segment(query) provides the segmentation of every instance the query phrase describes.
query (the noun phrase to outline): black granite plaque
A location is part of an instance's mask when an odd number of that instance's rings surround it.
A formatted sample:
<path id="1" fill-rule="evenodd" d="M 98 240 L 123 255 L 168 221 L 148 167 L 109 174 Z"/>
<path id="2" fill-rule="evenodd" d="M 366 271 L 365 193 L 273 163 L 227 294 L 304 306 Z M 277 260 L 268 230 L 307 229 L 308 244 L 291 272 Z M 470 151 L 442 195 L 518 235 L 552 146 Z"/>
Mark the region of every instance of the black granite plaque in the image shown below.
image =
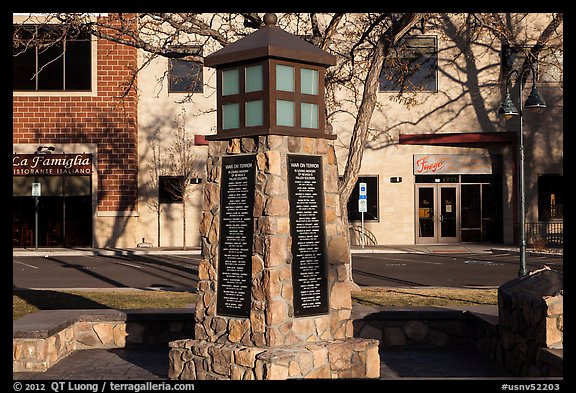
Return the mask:
<path id="1" fill-rule="evenodd" d="M 294 295 L 294 315 L 298 317 L 324 314 L 328 312 L 326 261 L 323 176 L 321 156 L 297 155 L 288 155 L 288 185 L 290 208 L 290 228 L 292 239 L 292 275 Z"/>
<path id="2" fill-rule="evenodd" d="M 217 314 L 225 316 L 248 318 L 250 314 L 251 292 L 251 263 L 254 225 L 253 220 L 254 193 L 255 187 L 255 155 L 240 155 L 223 157 L 221 174 L 219 256 L 218 269 L 217 298 Z"/>

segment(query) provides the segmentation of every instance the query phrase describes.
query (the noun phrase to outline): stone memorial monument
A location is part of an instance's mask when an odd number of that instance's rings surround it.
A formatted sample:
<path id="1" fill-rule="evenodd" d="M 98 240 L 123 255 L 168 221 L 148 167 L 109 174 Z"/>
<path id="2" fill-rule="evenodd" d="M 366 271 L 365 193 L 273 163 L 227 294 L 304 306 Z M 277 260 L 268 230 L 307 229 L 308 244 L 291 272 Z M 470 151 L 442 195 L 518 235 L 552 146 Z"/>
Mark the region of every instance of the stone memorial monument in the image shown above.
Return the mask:
<path id="1" fill-rule="evenodd" d="M 325 131 L 324 76 L 326 67 L 336 64 L 333 56 L 276 26 L 276 14 L 265 14 L 265 27 L 206 57 L 205 64 L 217 70 L 217 134 L 210 136 L 201 226 L 202 249 L 195 315 L 196 320 L 194 338 L 170 342 L 169 379 L 205 379 L 262 380 L 300 378 L 379 378 L 380 366 L 377 340 L 354 338 L 351 316 L 351 298 L 347 275 L 350 252 L 339 206 L 337 162 L 333 144 L 334 136 Z"/>

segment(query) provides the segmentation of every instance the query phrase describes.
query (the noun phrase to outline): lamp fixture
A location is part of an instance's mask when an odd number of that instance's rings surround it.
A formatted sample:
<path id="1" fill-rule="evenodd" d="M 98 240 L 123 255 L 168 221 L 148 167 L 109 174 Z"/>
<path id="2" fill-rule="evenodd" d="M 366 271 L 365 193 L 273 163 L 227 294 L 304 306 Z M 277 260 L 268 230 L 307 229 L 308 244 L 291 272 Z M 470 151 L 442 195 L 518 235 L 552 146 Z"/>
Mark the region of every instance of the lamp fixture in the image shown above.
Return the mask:
<path id="1" fill-rule="evenodd" d="M 526 101 L 524 105 L 524 107 L 529 109 L 534 112 L 538 112 L 542 109 L 546 108 L 546 104 L 536 87 L 536 83 L 533 83 L 531 91 L 529 96 Z"/>
<path id="2" fill-rule="evenodd" d="M 503 117 L 508 120 L 515 116 L 519 114 L 516 108 L 513 103 L 509 92 L 507 87 L 506 92 L 506 94 L 503 102 L 498 112 L 498 115 Z"/>
<path id="3" fill-rule="evenodd" d="M 524 107 L 537 112 L 546 107 L 544 100 L 540 95 L 536 87 L 536 71 L 531 63 L 521 69 L 521 71 L 513 70 L 509 73 L 506 79 L 506 87 L 504 100 L 497 113 L 506 119 L 510 119 L 515 116 L 519 116 L 518 153 L 518 173 L 519 227 L 520 237 L 519 241 L 520 257 L 520 266 L 517 274 L 521 277 L 527 274 L 526 263 L 526 251 L 527 247 L 525 221 L 526 212 L 524 162 L 525 162 L 523 128 L 523 112 L 522 93 L 525 80 L 524 77 L 530 70 L 532 75 L 532 87 L 531 92 L 524 104 Z M 515 106 L 510 96 L 509 89 L 509 84 L 513 74 L 516 74 L 516 85 L 518 88 L 518 101 L 519 111 Z"/>
<path id="4" fill-rule="evenodd" d="M 40 154 L 44 154 L 48 153 L 49 154 L 56 150 L 54 146 L 38 146 L 37 150 L 36 148 L 36 153 Z"/>

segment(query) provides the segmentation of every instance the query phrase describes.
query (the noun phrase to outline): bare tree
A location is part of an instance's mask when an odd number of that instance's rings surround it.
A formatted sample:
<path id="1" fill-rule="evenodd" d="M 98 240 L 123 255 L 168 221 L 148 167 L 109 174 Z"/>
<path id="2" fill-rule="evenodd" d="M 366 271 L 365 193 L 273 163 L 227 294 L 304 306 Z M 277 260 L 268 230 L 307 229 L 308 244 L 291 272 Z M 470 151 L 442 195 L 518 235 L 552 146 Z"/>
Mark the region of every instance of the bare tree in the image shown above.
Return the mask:
<path id="1" fill-rule="evenodd" d="M 165 209 L 160 193 L 160 188 L 170 200 L 182 202 L 182 248 L 187 249 L 187 217 L 186 213 L 188 200 L 192 192 L 197 189 L 199 183 L 203 176 L 203 163 L 201 157 L 194 152 L 194 140 L 192 135 L 187 131 L 185 117 L 186 113 L 184 109 L 174 120 L 172 126 L 172 135 L 164 135 L 163 139 L 158 128 L 148 141 L 151 152 L 151 158 L 147 165 L 148 178 L 147 183 L 149 189 L 156 192 L 156 197 L 147 197 L 147 204 L 157 214 L 157 244 L 161 247 L 161 214 Z M 159 181 L 163 177 L 170 177 L 168 181 L 163 184 Z M 168 140 L 166 146 L 162 145 L 162 140 Z"/>
<path id="2" fill-rule="evenodd" d="M 158 191 L 160 187 L 160 180 L 161 176 L 165 176 L 169 174 L 164 163 L 165 159 L 165 155 L 162 153 L 160 141 L 160 130 L 156 128 L 156 130 L 150 139 L 149 144 L 152 153 L 152 157 L 148 162 L 146 166 L 148 177 L 147 181 L 145 183 L 150 191 L 150 194 L 156 193 L 156 197 L 150 197 L 146 198 L 146 203 L 156 214 L 157 238 L 157 246 L 161 248 L 161 215 L 163 208 Z"/>
<path id="3" fill-rule="evenodd" d="M 182 207 L 183 211 L 182 224 L 182 241 L 183 249 L 186 249 L 186 235 L 187 231 L 186 218 L 186 202 L 190 196 L 191 192 L 198 187 L 197 179 L 202 178 L 200 169 L 203 165 L 201 159 L 194 151 L 194 140 L 186 128 L 185 113 L 185 108 L 174 121 L 173 129 L 175 134 L 171 144 L 168 148 L 169 157 L 168 166 L 170 173 L 177 177 L 181 180 L 174 185 L 169 191 L 182 198 Z"/>

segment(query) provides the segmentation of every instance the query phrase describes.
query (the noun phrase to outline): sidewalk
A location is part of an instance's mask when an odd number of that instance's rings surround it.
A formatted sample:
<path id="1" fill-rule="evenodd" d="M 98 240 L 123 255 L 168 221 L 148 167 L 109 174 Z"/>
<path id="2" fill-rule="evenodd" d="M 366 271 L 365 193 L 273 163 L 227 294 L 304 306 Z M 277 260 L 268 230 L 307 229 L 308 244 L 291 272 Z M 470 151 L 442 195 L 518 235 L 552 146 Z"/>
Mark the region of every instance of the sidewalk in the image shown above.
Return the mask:
<path id="1" fill-rule="evenodd" d="M 168 349 L 139 350 L 115 349 L 113 350 L 87 350 L 75 352 L 43 373 L 13 373 L 13 380 L 127 380 L 131 381 L 146 380 L 167 380 L 168 364 Z M 509 373 L 494 361 L 472 350 L 447 348 L 431 349 L 413 349 L 388 349 L 381 351 L 381 380 L 422 379 L 438 378 L 443 379 L 507 379 L 511 377 Z"/>
<path id="2" fill-rule="evenodd" d="M 198 255 L 202 252 L 199 247 L 189 247 L 185 250 L 178 247 L 147 247 L 125 248 L 86 248 L 13 248 L 13 256 L 70 256 L 93 255 L 106 255 L 110 256 L 115 255 L 119 256 L 140 255 L 157 255 L 168 254 L 183 255 L 187 254 Z M 463 243 L 451 245 L 383 245 L 367 246 L 363 247 L 359 246 L 352 246 L 350 251 L 354 254 L 367 253 L 406 253 L 423 254 L 446 253 L 496 253 L 500 252 L 519 253 L 519 248 L 511 245 L 472 243 Z M 529 253 L 533 254 L 534 250 L 528 250 Z"/>

